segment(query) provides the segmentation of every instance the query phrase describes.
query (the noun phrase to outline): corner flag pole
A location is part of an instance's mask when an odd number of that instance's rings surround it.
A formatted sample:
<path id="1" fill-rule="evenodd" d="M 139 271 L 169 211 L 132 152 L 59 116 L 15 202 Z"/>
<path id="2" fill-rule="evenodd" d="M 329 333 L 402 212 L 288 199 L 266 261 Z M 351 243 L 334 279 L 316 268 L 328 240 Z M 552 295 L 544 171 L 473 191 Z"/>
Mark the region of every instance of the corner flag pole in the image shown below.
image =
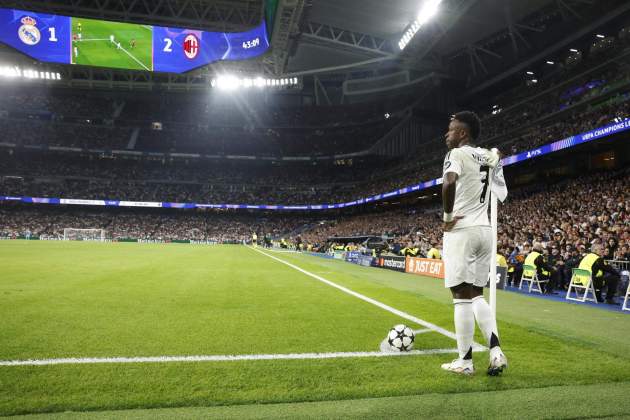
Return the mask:
<path id="1" fill-rule="evenodd" d="M 498 228 L 497 211 L 497 196 L 491 192 L 490 195 L 491 219 L 492 239 L 492 249 L 490 265 L 489 304 L 496 318 L 496 295 L 497 273 L 496 261 L 497 257 L 497 232 Z M 489 183 L 492 184 L 492 177 L 490 177 Z"/>

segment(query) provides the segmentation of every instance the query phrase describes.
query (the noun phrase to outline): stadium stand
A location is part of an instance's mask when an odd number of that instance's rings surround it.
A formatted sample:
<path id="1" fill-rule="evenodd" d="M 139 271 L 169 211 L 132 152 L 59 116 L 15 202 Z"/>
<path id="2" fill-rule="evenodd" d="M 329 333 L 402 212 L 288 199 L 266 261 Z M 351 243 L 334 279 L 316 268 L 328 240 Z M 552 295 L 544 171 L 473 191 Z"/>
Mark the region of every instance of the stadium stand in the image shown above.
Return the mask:
<path id="1" fill-rule="evenodd" d="M 188 203 L 221 203 L 291 205 L 344 202 L 390 191 L 439 177 L 446 148 L 441 135 L 428 137 L 416 148 L 399 157 L 375 156 L 370 149 L 406 119 L 422 120 L 414 94 L 407 93 L 382 101 L 354 104 L 298 107 L 271 103 L 266 96 L 244 98 L 235 94 L 219 103 L 212 96 L 170 93 L 81 92 L 58 89 L 46 92 L 33 88 L 9 87 L 0 100 L 0 189 L 7 196 L 54 197 Z M 471 105 L 482 117 L 483 132 L 478 144 L 498 146 L 504 155 L 516 154 L 614 122 L 630 118 L 630 38 L 621 36 L 596 41 L 585 57 L 560 63 L 554 71 L 487 97 L 471 99 Z M 534 240 L 545 241 L 546 251 L 558 266 L 569 263 L 593 241 L 612 241 L 609 259 L 628 259 L 627 170 L 614 173 L 591 175 L 561 184 L 529 186 L 511 198 L 502 215 L 499 243 L 506 255 Z M 114 238 L 238 241 L 247 240 L 251 231 L 262 229 L 258 216 L 176 213 L 153 214 L 55 209 L 3 205 L 2 236 L 15 237 L 28 230 L 37 236 L 57 237 L 67 224 L 111 229 Z M 424 251 L 440 242 L 440 223 L 430 205 L 406 203 L 402 208 L 371 208 L 349 213 L 327 213 L 322 216 L 269 215 L 274 236 L 286 236 L 302 225 L 302 238 L 315 249 L 325 249 L 328 238 L 385 234 L 395 250 L 411 244 Z M 555 284 L 565 288 L 570 278 L 570 267 L 561 267 Z M 571 200 L 587 188 L 593 190 L 601 182 L 611 183 L 606 190 L 594 191 L 583 200 Z M 510 217 L 533 208 L 541 222 Z"/>
<path id="2" fill-rule="evenodd" d="M 197 240 L 239 243 L 250 238 L 251 232 L 270 233 L 274 238 L 293 237 L 296 229 L 303 228 L 300 237 L 314 249 L 325 251 L 337 237 L 385 236 L 389 240 L 390 250 L 397 250 L 411 244 L 426 254 L 430 247 L 441 242 L 441 220 L 435 206 L 426 205 L 354 215 L 339 215 L 311 216 L 279 214 L 224 214 L 213 212 L 194 213 L 163 210 L 159 214 L 140 211 L 121 211 L 109 212 L 71 209 L 31 208 L 19 204 L 3 208 L 0 236 L 7 238 L 22 236 L 27 230 L 34 236 L 58 238 L 66 227 L 107 229 L 115 240 L 126 238 L 169 241 L 176 240 Z M 554 264 L 558 269 L 557 288 L 567 289 L 571 276 L 571 269 L 577 267 L 576 255 L 582 254 L 594 243 L 605 243 L 608 260 L 630 261 L 630 207 L 628 181 L 630 170 L 625 170 L 588 175 L 571 180 L 545 186 L 537 185 L 513 192 L 512 197 L 501 212 L 498 244 L 505 256 L 521 252 L 534 241 L 542 243 L 545 256 L 553 255 Z M 142 195 L 143 187 L 133 193 Z"/>
<path id="3" fill-rule="evenodd" d="M 103 158 L 99 155 L 92 155 L 87 159 L 71 155 L 38 154 L 19 148 L 17 152 L 0 154 L 0 176 L 20 177 L 20 183 L 12 182 L 6 193 L 10 195 L 57 197 L 70 192 L 74 198 L 99 199 L 145 199 L 151 201 L 270 204 L 293 204 L 342 202 L 389 191 L 438 177 L 445 148 L 441 141 L 433 140 L 435 153 L 423 153 L 424 159 L 400 164 L 374 160 L 358 161 L 352 166 L 298 165 L 278 167 L 251 164 L 209 165 L 204 161 L 163 158 L 156 161 Z M 583 132 L 613 121 L 630 117 L 630 103 L 627 96 L 613 97 L 613 102 L 584 112 L 561 116 L 529 131 L 524 135 L 500 146 L 503 150 L 514 152 L 529 149 Z M 2 126 L 8 140 L 24 146 L 42 143 L 37 141 L 43 136 L 49 141 L 47 146 L 82 147 L 96 148 L 108 142 L 110 147 L 117 143 L 122 148 L 129 130 L 116 128 L 92 128 L 93 138 L 82 137 L 91 129 L 83 127 L 61 126 L 53 128 L 45 124 L 41 127 L 29 123 L 33 131 L 26 131 L 17 123 L 13 122 Z M 113 187 L 109 185 L 116 178 L 127 181 L 118 183 Z M 151 189 L 143 189 L 144 184 L 151 184 Z"/>

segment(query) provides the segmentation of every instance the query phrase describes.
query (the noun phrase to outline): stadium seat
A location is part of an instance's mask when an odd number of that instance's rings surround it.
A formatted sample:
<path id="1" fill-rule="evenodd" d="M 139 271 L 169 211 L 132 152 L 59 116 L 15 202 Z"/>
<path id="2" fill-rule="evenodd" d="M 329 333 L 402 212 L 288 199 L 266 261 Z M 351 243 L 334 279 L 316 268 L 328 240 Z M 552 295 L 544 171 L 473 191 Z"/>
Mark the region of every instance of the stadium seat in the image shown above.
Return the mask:
<path id="1" fill-rule="evenodd" d="M 520 280 L 519 287 L 519 291 L 522 287 L 524 282 L 529 282 L 529 286 L 528 289 L 529 293 L 533 292 L 543 293 L 542 287 L 542 283 L 548 282 L 545 280 L 539 280 L 536 267 L 531 265 L 523 265 L 523 272 Z"/>
<path id="2" fill-rule="evenodd" d="M 567 292 L 566 299 L 580 302 L 591 301 L 597 303 L 597 300 L 591 274 L 591 272 L 587 270 L 577 268 L 573 268 L 571 280 Z M 572 292 L 575 292 L 575 297 L 571 296 Z M 590 292 L 593 297 L 588 297 Z"/>

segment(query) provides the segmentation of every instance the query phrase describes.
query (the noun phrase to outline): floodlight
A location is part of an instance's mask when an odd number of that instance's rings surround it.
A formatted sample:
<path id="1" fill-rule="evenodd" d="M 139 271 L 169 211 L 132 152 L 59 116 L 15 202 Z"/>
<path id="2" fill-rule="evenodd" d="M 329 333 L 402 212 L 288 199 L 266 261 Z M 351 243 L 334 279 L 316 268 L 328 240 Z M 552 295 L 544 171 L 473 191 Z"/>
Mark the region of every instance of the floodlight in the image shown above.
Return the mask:
<path id="1" fill-rule="evenodd" d="M 438 7 L 442 0 L 426 0 L 422 8 L 419 13 L 417 18 L 417 22 L 419 25 L 423 25 L 436 15 L 438 11 Z"/>
<path id="2" fill-rule="evenodd" d="M 240 86 L 239 85 L 239 79 L 236 77 L 232 75 L 222 75 L 217 78 L 217 86 L 219 89 L 226 90 L 233 90 Z"/>

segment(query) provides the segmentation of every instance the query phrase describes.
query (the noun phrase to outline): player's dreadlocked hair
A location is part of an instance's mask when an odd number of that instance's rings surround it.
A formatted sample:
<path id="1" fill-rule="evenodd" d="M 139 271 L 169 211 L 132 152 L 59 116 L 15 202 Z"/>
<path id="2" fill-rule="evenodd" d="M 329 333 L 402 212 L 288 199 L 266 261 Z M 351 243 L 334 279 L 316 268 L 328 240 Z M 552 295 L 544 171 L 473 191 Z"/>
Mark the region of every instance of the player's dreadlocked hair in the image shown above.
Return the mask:
<path id="1" fill-rule="evenodd" d="M 458 121 L 467 125 L 469 129 L 472 139 L 476 141 L 479 136 L 481 130 L 479 116 L 478 118 L 477 114 L 471 111 L 462 111 L 453 115 L 452 119 Z"/>

